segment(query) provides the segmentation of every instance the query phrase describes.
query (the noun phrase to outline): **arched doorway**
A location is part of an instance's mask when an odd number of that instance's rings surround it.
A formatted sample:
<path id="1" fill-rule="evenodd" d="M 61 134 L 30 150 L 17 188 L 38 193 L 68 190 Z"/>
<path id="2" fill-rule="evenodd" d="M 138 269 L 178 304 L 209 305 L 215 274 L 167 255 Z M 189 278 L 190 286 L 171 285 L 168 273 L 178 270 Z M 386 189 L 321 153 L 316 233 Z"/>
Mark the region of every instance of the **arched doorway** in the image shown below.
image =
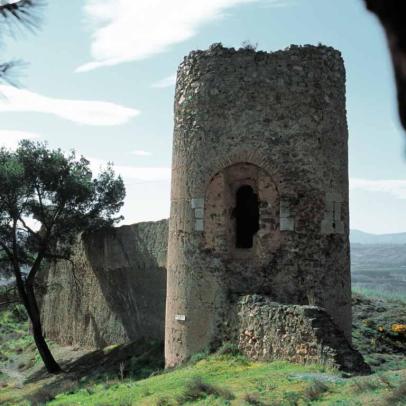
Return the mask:
<path id="1" fill-rule="evenodd" d="M 205 247 L 227 258 L 255 258 L 255 262 L 261 261 L 265 262 L 271 253 L 279 247 L 279 195 L 275 184 L 267 172 L 255 164 L 244 162 L 239 162 L 224 168 L 213 176 L 207 186 L 204 205 L 204 233 Z"/>

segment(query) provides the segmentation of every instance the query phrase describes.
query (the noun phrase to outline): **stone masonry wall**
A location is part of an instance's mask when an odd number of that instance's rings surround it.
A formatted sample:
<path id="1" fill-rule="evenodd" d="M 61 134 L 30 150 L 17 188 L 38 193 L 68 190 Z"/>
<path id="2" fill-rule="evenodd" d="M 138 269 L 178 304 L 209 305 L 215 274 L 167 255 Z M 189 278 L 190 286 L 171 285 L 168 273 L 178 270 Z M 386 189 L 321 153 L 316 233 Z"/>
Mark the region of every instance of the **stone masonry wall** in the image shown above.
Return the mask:
<path id="1" fill-rule="evenodd" d="M 166 273 L 165 269 L 167 244 L 167 219 L 157 222 L 143 223 L 90 233 L 78 240 L 73 258 L 74 269 L 69 262 L 61 261 L 51 266 L 46 275 L 47 292 L 41 301 L 41 311 L 43 326 L 46 337 L 63 344 L 98 347 L 131 341 L 143 337 L 159 340 L 164 339 L 164 326 L 166 283 Z"/>
<path id="2" fill-rule="evenodd" d="M 223 340 L 236 343 L 241 351 L 251 359 L 256 360 L 270 360 L 281 359 L 301 363 L 319 363 L 349 372 L 368 373 L 370 369 L 359 352 L 351 347 L 341 331 L 334 324 L 330 316 L 322 309 L 315 306 L 281 305 L 272 301 L 266 297 L 258 295 L 248 295 L 239 298 L 230 306 L 229 319 L 224 326 Z"/>

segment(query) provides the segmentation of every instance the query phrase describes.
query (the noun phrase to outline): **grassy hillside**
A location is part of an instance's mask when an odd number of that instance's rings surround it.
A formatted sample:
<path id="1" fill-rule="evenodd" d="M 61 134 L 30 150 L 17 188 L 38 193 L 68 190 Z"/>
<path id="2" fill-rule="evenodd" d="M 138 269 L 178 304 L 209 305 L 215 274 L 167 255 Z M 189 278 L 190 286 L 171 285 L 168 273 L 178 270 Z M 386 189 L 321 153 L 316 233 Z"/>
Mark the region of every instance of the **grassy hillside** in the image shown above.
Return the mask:
<path id="1" fill-rule="evenodd" d="M 121 346 L 112 346 L 98 351 L 83 353 L 74 348 L 66 349 L 53 346 L 54 350 L 66 373 L 55 377 L 48 377 L 36 360 L 34 348 L 28 334 L 27 324 L 18 306 L 1 314 L 0 354 L 6 354 L 0 366 L 4 372 L 0 392 L 0 405 L 96 405 L 101 406 L 158 405 L 307 405 L 311 404 L 330 405 L 405 405 L 406 399 L 406 335 L 392 330 L 393 325 L 406 324 L 406 302 L 372 298 L 355 294 L 353 300 L 354 345 L 359 348 L 375 371 L 374 375 L 363 377 L 343 377 L 338 371 L 327 370 L 321 365 L 299 365 L 281 361 L 269 362 L 252 362 L 239 355 L 232 346 L 225 346 L 216 355 L 197 354 L 188 365 L 169 371 L 162 370 L 162 345 L 139 342 Z"/>
<path id="2" fill-rule="evenodd" d="M 386 399 L 387 403 L 393 405 L 397 401 L 406 401 L 406 390 L 400 389 L 402 384 L 406 384 L 406 374 L 402 372 L 392 372 L 381 376 L 344 379 L 334 372 L 327 372 L 321 367 L 316 365 L 302 366 L 279 361 L 269 363 L 249 362 L 242 357 L 234 355 L 213 355 L 192 365 L 136 382 L 126 380 L 83 387 L 74 393 L 58 395 L 50 405 L 169 405 L 182 405 L 187 404 L 208 405 L 294 405 L 314 403 L 325 404 L 345 404 L 351 399 L 359 404 L 374 404 L 379 400 Z"/>

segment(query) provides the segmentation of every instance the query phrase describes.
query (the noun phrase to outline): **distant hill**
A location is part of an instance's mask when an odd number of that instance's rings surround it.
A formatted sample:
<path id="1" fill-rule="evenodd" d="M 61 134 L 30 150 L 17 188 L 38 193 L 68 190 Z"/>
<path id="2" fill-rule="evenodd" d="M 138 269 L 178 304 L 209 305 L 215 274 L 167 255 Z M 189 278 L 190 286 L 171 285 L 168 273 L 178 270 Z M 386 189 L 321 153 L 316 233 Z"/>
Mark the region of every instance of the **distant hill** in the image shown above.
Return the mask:
<path id="1" fill-rule="evenodd" d="M 370 234 L 357 230 L 351 230 L 350 236 L 351 246 L 351 258 L 352 284 L 353 288 L 366 289 L 391 295 L 406 297 L 406 233 L 375 235 L 377 234 Z"/>
<path id="2" fill-rule="evenodd" d="M 388 269 L 390 268 L 406 271 L 406 245 L 398 244 L 365 244 L 351 243 L 351 263 L 353 271 L 357 269 Z"/>
<path id="3" fill-rule="evenodd" d="M 350 232 L 350 242 L 353 244 L 391 244 L 389 245 L 398 244 L 406 244 L 406 233 L 386 234 L 372 234 L 368 233 L 358 230 L 352 229 Z"/>

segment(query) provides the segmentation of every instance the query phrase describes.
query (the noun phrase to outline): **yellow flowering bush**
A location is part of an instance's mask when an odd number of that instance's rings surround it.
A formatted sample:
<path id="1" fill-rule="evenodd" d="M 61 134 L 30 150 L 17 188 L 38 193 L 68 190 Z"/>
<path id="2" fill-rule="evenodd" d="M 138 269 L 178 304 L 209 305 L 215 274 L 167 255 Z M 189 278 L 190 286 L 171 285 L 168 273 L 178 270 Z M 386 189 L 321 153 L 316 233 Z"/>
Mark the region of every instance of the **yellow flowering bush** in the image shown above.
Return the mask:
<path id="1" fill-rule="evenodd" d="M 392 332 L 400 334 L 406 334 L 406 324 L 401 324 L 395 323 L 397 324 L 393 324 L 391 328 Z"/>

